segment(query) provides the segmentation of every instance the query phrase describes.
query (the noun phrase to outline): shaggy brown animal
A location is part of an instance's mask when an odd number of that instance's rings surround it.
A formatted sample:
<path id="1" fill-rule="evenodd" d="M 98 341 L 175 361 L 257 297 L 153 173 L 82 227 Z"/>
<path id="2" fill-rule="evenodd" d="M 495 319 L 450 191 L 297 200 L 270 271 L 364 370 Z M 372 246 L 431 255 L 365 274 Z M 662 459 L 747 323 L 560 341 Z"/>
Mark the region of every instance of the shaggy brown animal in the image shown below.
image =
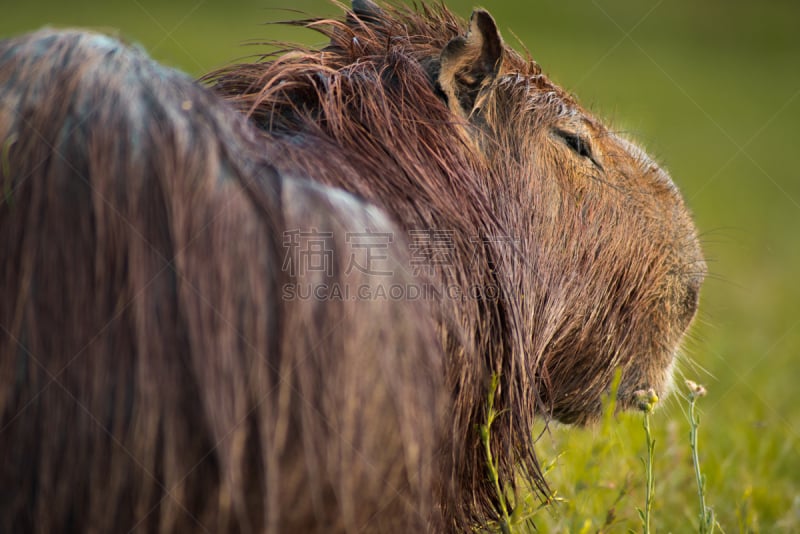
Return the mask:
<path id="1" fill-rule="evenodd" d="M 348 232 L 394 232 L 381 212 L 342 192 L 281 177 L 261 154 L 252 127 L 228 106 L 181 74 L 159 67 L 142 54 L 108 38 L 86 33 L 44 31 L 0 43 L 0 459 L 0 532 L 419 532 L 435 521 L 432 482 L 441 469 L 433 452 L 442 441 L 440 417 L 446 408 L 441 351 L 431 311 L 423 302 L 383 299 L 282 299 L 285 284 L 376 289 L 378 283 L 412 283 L 400 236 L 382 252 L 394 277 L 376 280 L 349 268 Z M 326 272 L 301 267 L 288 273 L 283 239 L 310 227 L 329 234 Z"/>
<path id="2" fill-rule="evenodd" d="M 456 492 L 455 506 L 442 499 L 449 526 L 461 530 L 496 516 L 497 494 L 488 480 L 486 462 L 476 428 L 485 420 L 487 385 L 492 374 L 501 376 L 494 406 L 502 413 L 491 434 L 504 487 L 513 488 L 517 470 L 546 493 L 533 445 L 533 423 L 538 416 L 579 424 L 595 419 L 615 372 L 621 369 L 620 406 L 634 407 L 634 391 L 653 387 L 661 396 L 668 391 L 678 346 L 696 310 L 705 265 L 690 215 L 668 174 L 635 145 L 614 133 L 541 72 L 540 66 L 504 45 L 491 15 L 479 9 L 467 26 L 443 7 L 423 4 L 418 10 L 401 7 L 381 8 L 362 0 L 342 20 L 309 20 L 300 22 L 326 35 L 331 43 L 321 50 L 294 47 L 256 62 L 230 66 L 207 76 L 206 81 L 262 128 L 262 150 L 281 171 L 307 174 L 320 182 L 353 192 L 384 208 L 405 229 L 450 231 L 452 263 L 436 269 L 437 281 L 445 287 L 495 287 L 500 298 L 440 298 L 443 314 L 455 316 L 457 327 L 442 327 L 449 386 L 454 396 L 452 472 L 443 474 L 443 484 Z"/>

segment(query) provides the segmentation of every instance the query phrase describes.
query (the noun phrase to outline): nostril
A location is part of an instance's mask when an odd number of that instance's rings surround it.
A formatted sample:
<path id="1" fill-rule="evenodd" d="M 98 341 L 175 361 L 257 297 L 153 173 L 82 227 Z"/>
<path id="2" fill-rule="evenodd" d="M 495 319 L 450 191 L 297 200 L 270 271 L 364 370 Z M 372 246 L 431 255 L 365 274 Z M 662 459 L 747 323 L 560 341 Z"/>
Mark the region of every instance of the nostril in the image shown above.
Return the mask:
<path id="1" fill-rule="evenodd" d="M 682 301 L 682 314 L 684 321 L 684 327 L 687 327 L 696 313 L 699 303 L 699 293 L 702 282 L 702 277 L 692 277 L 687 282 Z"/>
<path id="2" fill-rule="evenodd" d="M 685 302 L 687 309 L 694 313 L 697 309 L 699 298 L 699 289 L 693 285 L 687 286 Z"/>

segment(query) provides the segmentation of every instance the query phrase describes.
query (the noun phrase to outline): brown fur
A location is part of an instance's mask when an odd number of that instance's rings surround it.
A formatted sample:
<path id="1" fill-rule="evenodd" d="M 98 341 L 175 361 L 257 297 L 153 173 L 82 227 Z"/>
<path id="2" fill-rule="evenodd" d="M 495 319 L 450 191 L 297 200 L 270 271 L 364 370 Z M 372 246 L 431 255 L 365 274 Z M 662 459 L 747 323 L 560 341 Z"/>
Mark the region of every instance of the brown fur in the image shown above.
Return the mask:
<path id="1" fill-rule="evenodd" d="M 251 128 L 233 110 L 187 79 L 110 39 L 90 34 L 45 31 L 0 43 L 0 290 L 0 532 L 416 532 L 436 523 L 432 497 L 442 413 L 448 414 L 439 341 L 434 337 L 433 315 L 424 302 L 381 300 L 285 300 L 280 291 L 287 282 L 374 288 L 379 281 L 354 272 L 344 274 L 350 257 L 345 242 L 347 231 L 393 231 L 393 225 L 378 211 L 345 194 L 280 176 L 262 155 Z M 334 272 L 330 278 L 319 272 L 292 275 L 282 270 L 284 230 L 313 228 L 333 232 Z M 395 274 L 388 282 L 411 283 L 401 238 L 386 251 Z"/>
<path id="2" fill-rule="evenodd" d="M 442 334 L 448 356 L 446 377 L 454 397 L 452 472 L 442 474 L 443 485 L 455 491 L 455 505 L 444 497 L 441 504 L 450 526 L 459 529 L 496 517 L 496 494 L 487 480 L 486 462 L 476 429 L 483 421 L 489 375 L 499 373 L 501 380 L 495 404 L 502 414 L 494 429 L 492 446 L 499 456 L 501 481 L 512 489 L 518 469 L 543 492 L 547 491 L 533 448 L 533 422 L 539 416 L 580 424 L 596 417 L 616 370 L 623 371 L 619 397 L 622 407 L 633 407 L 635 390 L 653 388 L 662 396 L 668 390 L 677 347 L 694 313 L 705 267 L 689 213 L 669 176 L 636 146 L 618 136 L 540 72 L 539 66 L 503 45 L 492 19 L 484 12 L 475 12 L 470 29 L 443 7 L 377 7 L 361 0 L 345 19 L 303 21 L 331 39 L 323 50 L 294 47 L 258 62 L 235 65 L 211 74 L 205 80 L 263 129 L 263 150 L 280 171 L 305 173 L 317 180 L 356 193 L 384 208 L 405 229 L 433 228 L 454 231 L 454 266 L 437 270 L 439 283 L 464 287 L 497 285 L 501 296 L 495 301 L 441 299 L 442 315 L 455 318 Z M 492 237 L 511 237 L 515 243 L 491 241 Z M 474 238 L 487 243 L 476 252 Z"/>

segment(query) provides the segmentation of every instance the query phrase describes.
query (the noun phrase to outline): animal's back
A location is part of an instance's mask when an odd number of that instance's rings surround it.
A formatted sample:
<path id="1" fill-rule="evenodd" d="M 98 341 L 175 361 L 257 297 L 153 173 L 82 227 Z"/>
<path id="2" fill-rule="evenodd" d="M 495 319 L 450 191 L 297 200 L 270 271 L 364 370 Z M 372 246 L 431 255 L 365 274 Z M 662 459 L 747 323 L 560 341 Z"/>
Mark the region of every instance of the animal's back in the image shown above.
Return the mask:
<path id="1" fill-rule="evenodd" d="M 0 530 L 6 532 L 408 532 L 424 530 L 431 520 L 440 423 L 447 397 L 442 387 L 441 349 L 434 335 L 432 316 L 425 303 L 397 300 L 284 298 L 287 285 L 309 288 L 338 284 L 342 292 L 383 283 L 412 283 L 401 267 L 407 260 L 400 237 L 384 251 L 394 276 L 377 281 L 349 268 L 348 234 L 354 232 L 396 230 L 379 211 L 342 192 L 283 177 L 262 157 L 251 128 L 231 109 L 183 75 L 158 66 L 143 54 L 109 38 L 87 33 L 44 31 L 0 43 L 0 241 L 4 244 L 0 280 Z M 331 270 L 287 265 L 286 237 L 314 227 Z"/>

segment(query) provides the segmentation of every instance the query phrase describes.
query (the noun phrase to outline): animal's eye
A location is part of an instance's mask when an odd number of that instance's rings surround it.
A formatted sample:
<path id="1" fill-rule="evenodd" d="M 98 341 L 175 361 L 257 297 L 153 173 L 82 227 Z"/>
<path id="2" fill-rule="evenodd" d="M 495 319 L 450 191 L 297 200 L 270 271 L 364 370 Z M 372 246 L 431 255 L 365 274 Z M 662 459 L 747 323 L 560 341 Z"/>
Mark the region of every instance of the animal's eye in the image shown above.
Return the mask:
<path id="1" fill-rule="evenodd" d="M 575 133 L 569 132 L 558 129 L 553 131 L 561 140 L 577 154 L 594 161 L 591 146 L 588 140 Z"/>

